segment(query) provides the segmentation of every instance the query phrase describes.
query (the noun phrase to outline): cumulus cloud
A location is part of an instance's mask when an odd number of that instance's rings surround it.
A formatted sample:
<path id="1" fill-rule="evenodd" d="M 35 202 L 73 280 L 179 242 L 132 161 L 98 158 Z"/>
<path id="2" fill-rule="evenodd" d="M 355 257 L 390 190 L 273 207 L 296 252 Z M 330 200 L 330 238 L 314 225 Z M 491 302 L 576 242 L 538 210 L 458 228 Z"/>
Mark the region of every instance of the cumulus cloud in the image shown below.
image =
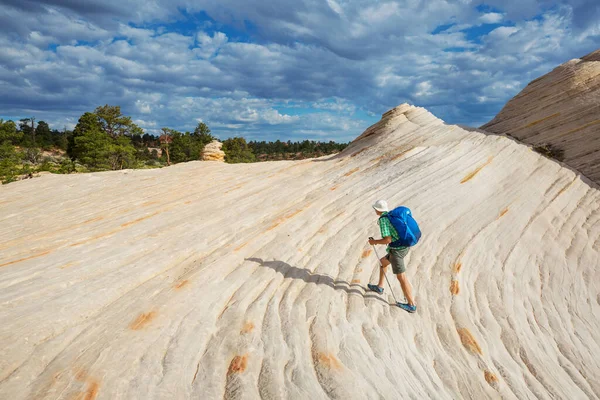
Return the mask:
<path id="1" fill-rule="evenodd" d="M 485 3 L 493 8 L 475 8 L 483 1 L 457 2 L 434 0 L 426 2 L 388 1 L 376 3 L 366 0 L 312 2 L 305 0 L 270 2 L 255 0 L 198 0 L 152 1 L 132 0 L 125 8 L 120 0 L 91 0 L 85 3 L 60 0 L 6 0 L 0 7 L 0 90 L 11 96 L 0 96 L 1 118 L 33 115 L 60 125 L 73 124 L 80 114 L 102 104 L 117 104 L 150 132 L 164 126 L 190 131 L 200 118 L 222 136 L 244 134 L 251 138 L 325 137 L 351 139 L 386 110 L 406 101 L 426 107 L 448 122 L 477 125 L 486 122 L 527 83 L 561 63 L 596 49 L 600 32 L 599 19 L 587 18 L 598 14 L 597 2 L 585 0 L 559 1 L 550 9 L 544 0 L 490 0 Z M 483 24 L 501 25 L 474 38 L 468 32 Z"/>
<path id="2" fill-rule="evenodd" d="M 484 24 L 496 24 L 501 22 L 504 18 L 503 14 L 499 13 L 495 13 L 494 12 L 490 13 L 486 13 L 482 15 L 479 17 L 479 21 Z"/>

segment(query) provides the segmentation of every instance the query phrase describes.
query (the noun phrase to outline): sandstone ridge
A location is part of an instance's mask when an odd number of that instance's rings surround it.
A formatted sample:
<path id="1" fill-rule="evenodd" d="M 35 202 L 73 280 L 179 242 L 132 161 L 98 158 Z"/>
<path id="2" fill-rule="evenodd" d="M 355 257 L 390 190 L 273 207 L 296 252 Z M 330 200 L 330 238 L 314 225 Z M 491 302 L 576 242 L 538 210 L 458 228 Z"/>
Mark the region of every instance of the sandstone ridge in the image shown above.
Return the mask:
<path id="1" fill-rule="evenodd" d="M 310 160 L 236 164 L 192 162 L 161 169 L 47 176 L 0 187 L 0 399 L 252 399 L 545 398 L 597 398 L 600 394 L 600 286 L 600 192 L 571 170 L 506 137 L 467 131 L 444 123 L 424 109 L 404 104 L 388 113 L 341 154 Z M 379 267 L 366 238 L 379 235 L 371 203 L 379 198 L 410 207 L 423 229 L 423 239 L 406 258 L 419 309 L 413 316 L 391 305 L 389 287 L 383 296 L 364 290 L 367 283 L 375 281 Z M 399 283 L 392 279 L 394 292 L 400 297 Z"/>
<path id="2" fill-rule="evenodd" d="M 600 49 L 582 58 L 572 60 L 558 67 L 549 73 L 533 81 L 507 104 L 495 118 L 480 128 L 490 132 L 510 135 L 526 143 L 536 146 L 548 144 L 555 149 L 564 152 L 564 162 L 581 172 L 596 183 L 600 183 Z"/>

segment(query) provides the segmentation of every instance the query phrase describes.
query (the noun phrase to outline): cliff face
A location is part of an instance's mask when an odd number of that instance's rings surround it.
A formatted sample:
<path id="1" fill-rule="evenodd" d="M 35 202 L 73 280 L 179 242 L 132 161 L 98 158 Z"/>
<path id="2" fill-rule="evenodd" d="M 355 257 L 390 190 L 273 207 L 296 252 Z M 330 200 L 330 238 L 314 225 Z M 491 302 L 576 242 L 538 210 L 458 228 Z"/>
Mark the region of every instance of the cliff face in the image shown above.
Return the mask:
<path id="1" fill-rule="evenodd" d="M 600 193 L 579 175 L 505 137 L 466 131 L 443 123 L 424 109 L 403 105 L 392 110 L 340 154 L 313 160 L 236 164 L 192 162 L 162 169 L 48 176 L 0 187 L 0 399 L 96 398 L 101 399 L 157 399 L 286 398 L 295 399 L 436 398 L 592 398 L 600 396 L 600 286 Z M 367 282 L 375 282 L 380 267 L 366 238 L 379 235 L 372 203 L 379 198 L 410 207 L 424 232 L 420 243 L 409 252 L 406 262 L 419 310 L 411 315 L 394 306 L 388 287 L 383 296 L 365 290 Z M 398 282 L 389 275 L 397 297 L 402 297 Z"/>
<path id="2" fill-rule="evenodd" d="M 564 162 L 578 170 L 597 183 L 600 183 L 600 49 L 584 57 L 567 62 L 546 75 L 531 82 L 524 90 L 511 100 L 494 119 L 480 128 L 490 132 L 510 135 L 526 143 L 534 145 L 550 144 L 554 148 L 564 151 Z"/>

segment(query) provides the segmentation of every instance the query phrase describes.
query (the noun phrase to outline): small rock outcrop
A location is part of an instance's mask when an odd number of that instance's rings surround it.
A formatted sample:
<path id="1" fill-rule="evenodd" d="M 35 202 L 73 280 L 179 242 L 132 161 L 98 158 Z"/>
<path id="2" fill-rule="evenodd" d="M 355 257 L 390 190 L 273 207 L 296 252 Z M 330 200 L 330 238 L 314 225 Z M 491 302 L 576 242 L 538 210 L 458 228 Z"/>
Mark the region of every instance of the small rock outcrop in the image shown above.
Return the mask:
<path id="1" fill-rule="evenodd" d="M 201 157 L 203 161 L 217 161 L 224 162 L 225 153 L 221 149 L 222 143 L 216 140 L 215 140 L 205 146 L 202 152 Z"/>
<path id="2" fill-rule="evenodd" d="M 597 183 L 600 183 L 600 49 L 582 58 L 568 61 L 547 74 L 533 81 L 507 104 L 495 118 L 480 128 L 489 132 L 509 135 L 519 140 L 537 147 L 550 149 L 548 153 L 558 153 L 560 157 L 554 157 L 576 169 Z"/>

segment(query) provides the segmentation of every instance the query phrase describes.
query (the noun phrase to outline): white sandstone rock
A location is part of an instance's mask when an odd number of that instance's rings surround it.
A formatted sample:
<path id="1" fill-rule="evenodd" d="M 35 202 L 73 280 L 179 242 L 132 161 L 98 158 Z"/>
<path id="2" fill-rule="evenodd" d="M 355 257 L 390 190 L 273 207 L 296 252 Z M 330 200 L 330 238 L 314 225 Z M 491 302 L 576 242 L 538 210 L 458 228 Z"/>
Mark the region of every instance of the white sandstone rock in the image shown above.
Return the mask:
<path id="1" fill-rule="evenodd" d="M 205 146 L 202 152 L 202 161 L 219 161 L 224 162 L 225 153 L 221 149 L 222 143 L 216 140 L 215 140 Z"/>
<path id="2" fill-rule="evenodd" d="M 247 164 L 185 163 L 162 169 L 47 176 L 0 186 L 0 396 L 1 400 L 85 398 L 112 399 L 219 399 L 223 398 L 318 399 L 597 398 L 600 394 L 600 212 L 600 191 L 586 179 L 506 137 L 470 132 L 445 124 L 422 108 L 405 105 L 393 110 L 338 155 L 309 160 Z M 378 198 L 410 207 L 424 232 L 421 241 L 407 256 L 407 272 L 416 296 L 418 312 L 411 315 L 389 304 L 392 298 L 387 287 L 383 296 L 365 291 L 366 284 L 375 281 L 379 268 L 366 238 L 380 235 L 371 205 Z M 398 282 L 390 276 L 396 296 L 402 296 Z"/>
<path id="3" fill-rule="evenodd" d="M 480 128 L 490 132 L 510 135 L 528 144 L 537 145 L 549 144 L 555 148 L 564 151 L 564 162 L 573 167 L 597 183 L 600 183 L 600 49 L 580 59 L 572 60 L 558 67 L 546 75 L 533 81 L 520 93 L 510 101 L 494 119 Z"/>

